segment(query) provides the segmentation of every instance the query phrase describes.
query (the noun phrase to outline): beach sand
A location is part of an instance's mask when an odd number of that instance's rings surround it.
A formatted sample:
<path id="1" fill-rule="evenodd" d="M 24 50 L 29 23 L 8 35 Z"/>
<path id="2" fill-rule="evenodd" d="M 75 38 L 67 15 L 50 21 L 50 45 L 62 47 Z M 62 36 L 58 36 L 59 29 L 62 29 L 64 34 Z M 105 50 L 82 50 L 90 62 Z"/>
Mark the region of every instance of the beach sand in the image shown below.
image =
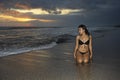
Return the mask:
<path id="1" fill-rule="evenodd" d="M 20 54 L 18 54 L 2 57 L 0 59 L 0 80 L 119 80 L 120 78 L 119 73 L 120 75 L 120 48 L 120 36 L 119 38 L 120 33 L 120 29 L 117 29 L 109 31 L 103 31 L 102 34 L 104 35 L 97 38 L 93 38 L 93 62 L 88 64 L 80 65 L 76 65 L 76 64 L 73 58 L 73 51 L 75 43 L 75 41 L 63 43 L 61 43 L 49 49 L 39 50 L 32 51 Z"/>

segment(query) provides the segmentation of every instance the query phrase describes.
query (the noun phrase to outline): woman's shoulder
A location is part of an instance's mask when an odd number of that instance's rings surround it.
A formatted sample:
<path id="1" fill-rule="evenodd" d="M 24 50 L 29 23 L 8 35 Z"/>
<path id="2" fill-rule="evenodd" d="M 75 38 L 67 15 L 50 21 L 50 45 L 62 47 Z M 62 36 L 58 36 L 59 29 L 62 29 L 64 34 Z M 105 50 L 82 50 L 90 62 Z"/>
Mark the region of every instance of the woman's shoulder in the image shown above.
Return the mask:
<path id="1" fill-rule="evenodd" d="M 76 35 L 76 39 L 79 39 L 80 37 L 80 35 Z"/>
<path id="2" fill-rule="evenodd" d="M 89 36 L 90 37 L 92 37 L 91 33 Z"/>
<path id="3" fill-rule="evenodd" d="M 92 38 L 92 35 L 90 33 L 89 38 Z"/>

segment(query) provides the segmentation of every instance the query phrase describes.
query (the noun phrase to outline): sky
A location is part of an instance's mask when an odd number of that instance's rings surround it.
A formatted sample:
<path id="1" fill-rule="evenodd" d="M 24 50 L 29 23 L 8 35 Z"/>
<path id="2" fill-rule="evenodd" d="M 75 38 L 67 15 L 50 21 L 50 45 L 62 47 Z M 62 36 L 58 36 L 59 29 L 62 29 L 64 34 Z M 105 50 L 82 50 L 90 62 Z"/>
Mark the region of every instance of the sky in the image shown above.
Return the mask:
<path id="1" fill-rule="evenodd" d="M 25 27 L 34 26 L 38 27 L 41 26 L 77 26 L 80 24 L 84 24 L 92 26 L 96 26 L 113 25 L 119 25 L 120 21 L 120 0 L 0 0 L 0 26 L 9 26 L 13 27 L 14 26 L 27 26 Z"/>

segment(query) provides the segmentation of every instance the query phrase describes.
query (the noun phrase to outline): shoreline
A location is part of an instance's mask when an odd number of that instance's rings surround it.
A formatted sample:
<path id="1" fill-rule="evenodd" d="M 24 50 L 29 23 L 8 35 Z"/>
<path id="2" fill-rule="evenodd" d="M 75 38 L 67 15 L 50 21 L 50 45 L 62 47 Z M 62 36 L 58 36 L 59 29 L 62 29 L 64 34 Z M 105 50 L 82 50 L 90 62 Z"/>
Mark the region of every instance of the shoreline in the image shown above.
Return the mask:
<path id="1" fill-rule="evenodd" d="M 30 39 L 32 38 L 32 36 L 28 36 L 21 38 L 23 39 L 19 38 L 14 38 L 19 36 L 14 35 L 16 36 L 11 36 L 10 38 L 10 35 L 7 39 L 5 35 L 4 37 L 6 38 L 5 41 L 4 42 L 4 38 L 3 41 L 1 36 L 1 40 L 0 42 L 1 44 L 0 51 L 1 49 L 0 53 L 0 57 L 8 56 L 9 55 L 23 53 L 35 50 L 47 49 L 48 47 L 52 48 L 50 47 L 53 46 L 56 44 L 58 45 L 60 43 L 65 43 L 70 41 L 68 40 L 73 40 L 74 42 L 75 36 L 76 35 L 71 35 L 70 33 L 68 34 L 63 34 L 50 38 L 43 40 L 39 40 L 40 38 L 37 39 L 37 38 L 34 40 Z M 93 38 L 95 39 L 97 38 L 104 37 L 104 33 L 117 29 L 120 29 L 118 28 L 112 27 L 110 28 L 99 28 L 92 31 L 91 33 L 95 34 Z M 20 44 L 19 43 L 19 42 L 24 42 Z M 33 40 L 31 41 L 30 41 L 27 40 Z M 26 41 L 29 41 L 27 42 L 26 44 Z"/>
<path id="2" fill-rule="evenodd" d="M 120 53 L 119 55 L 120 50 L 119 49 L 120 45 L 118 45 L 120 40 L 119 36 L 120 32 L 120 29 L 118 29 L 114 31 L 104 32 L 104 36 L 97 38 L 93 39 L 93 62 L 87 65 L 76 65 L 74 60 L 73 57 L 74 41 L 65 43 L 61 43 L 51 48 L 42 50 L 36 50 L 20 54 L 16 54 L 7 56 L 0 58 L 0 79 L 3 80 L 82 80 L 118 80 L 120 77 L 119 78 L 120 71 L 119 66 L 120 68 Z M 113 54 L 114 52 L 114 56 Z"/>

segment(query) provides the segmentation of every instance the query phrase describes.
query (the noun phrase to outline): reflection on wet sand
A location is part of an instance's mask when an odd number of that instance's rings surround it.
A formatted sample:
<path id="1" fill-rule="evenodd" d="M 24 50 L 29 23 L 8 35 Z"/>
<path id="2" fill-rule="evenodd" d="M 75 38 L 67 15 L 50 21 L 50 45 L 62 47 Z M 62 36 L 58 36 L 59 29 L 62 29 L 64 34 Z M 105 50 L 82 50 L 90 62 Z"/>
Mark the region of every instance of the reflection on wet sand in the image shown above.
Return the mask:
<path id="1" fill-rule="evenodd" d="M 91 78 L 91 63 L 89 64 L 76 64 L 76 69 L 77 71 L 76 70 L 77 74 L 77 80 L 90 80 Z"/>

